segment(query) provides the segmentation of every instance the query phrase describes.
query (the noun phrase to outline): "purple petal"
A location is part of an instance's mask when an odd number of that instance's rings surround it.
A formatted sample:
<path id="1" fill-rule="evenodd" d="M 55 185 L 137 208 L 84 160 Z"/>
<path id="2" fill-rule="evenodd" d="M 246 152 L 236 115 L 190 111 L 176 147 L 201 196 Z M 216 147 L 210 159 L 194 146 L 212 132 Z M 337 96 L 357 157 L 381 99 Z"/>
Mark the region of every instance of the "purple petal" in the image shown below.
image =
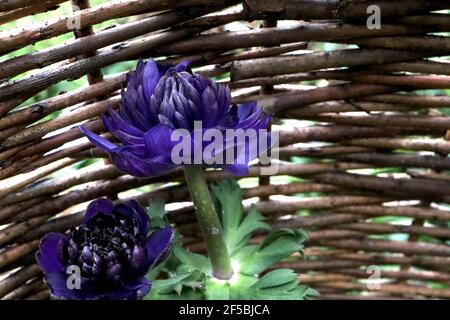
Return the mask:
<path id="1" fill-rule="evenodd" d="M 134 277 L 133 276 L 145 274 L 147 271 L 147 269 L 145 269 L 146 265 L 147 257 L 146 250 L 143 248 L 139 246 L 134 246 L 133 251 L 132 249 L 131 257 L 129 265 L 129 273 L 130 277 Z"/>
<path id="2" fill-rule="evenodd" d="M 129 152 L 125 151 L 120 151 L 116 153 L 111 153 L 111 159 L 118 169 L 124 172 L 137 177 L 150 177 L 160 175 L 172 169 L 176 166 L 165 158 L 166 157 L 157 156 L 147 159 L 143 159 Z"/>
<path id="3" fill-rule="evenodd" d="M 145 119 L 146 123 L 146 128 L 148 129 L 155 124 L 156 124 L 156 114 L 153 113 L 151 107 L 150 109 L 150 104 L 151 98 L 145 98 L 142 86 L 141 86 L 137 89 L 138 95 L 138 102 L 136 107 L 137 107 L 139 111 Z"/>
<path id="4" fill-rule="evenodd" d="M 64 234 L 52 232 L 45 235 L 43 239 L 40 242 L 39 250 L 36 254 L 36 259 L 42 271 L 46 274 L 57 272 L 65 272 L 66 266 L 64 259 L 64 249 L 68 242 L 67 238 Z"/>
<path id="5" fill-rule="evenodd" d="M 149 216 L 147 214 L 146 210 L 135 200 L 130 200 L 127 204 L 121 203 L 115 206 L 114 210 L 119 213 L 125 217 L 128 217 L 133 220 L 138 224 L 136 225 L 139 230 L 140 234 L 145 237 L 147 235 L 148 229 L 150 222 Z"/>
<path id="6" fill-rule="evenodd" d="M 47 283 L 50 288 L 51 293 L 54 298 L 69 300 L 137 300 L 142 298 L 147 295 L 151 288 L 151 282 L 143 276 L 131 282 L 124 283 L 118 288 L 107 290 L 101 290 L 97 288 L 93 282 L 82 278 L 80 289 L 67 289 L 66 278 L 65 274 L 53 274 L 47 279 Z"/>
<path id="7" fill-rule="evenodd" d="M 135 300 L 144 297 L 149 291 L 151 287 L 151 282 L 144 277 L 139 278 L 131 282 L 125 283 L 116 289 L 108 290 L 102 290 L 97 287 L 95 283 L 82 277 L 79 290 L 78 288 L 69 289 L 67 282 L 68 276 L 64 273 L 52 273 L 46 276 L 46 282 L 50 290 L 52 297 L 56 299 L 71 300 Z"/>
<path id="8" fill-rule="evenodd" d="M 171 137 L 174 129 L 167 125 L 163 124 L 159 124 L 151 129 L 145 133 L 144 138 L 145 144 L 149 153 L 154 155 L 158 154 L 170 159 L 172 150 L 174 144 L 175 143 L 171 141 Z"/>
<path id="9" fill-rule="evenodd" d="M 145 97 L 149 102 L 151 100 L 150 99 L 153 94 L 154 90 L 162 75 L 159 70 L 158 65 L 154 60 L 151 59 L 146 63 L 145 68 L 143 74 L 143 89 Z"/>
<path id="10" fill-rule="evenodd" d="M 133 199 L 128 202 L 127 206 L 132 210 L 139 222 L 139 228 L 142 235 L 146 235 L 148 231 L 150 220 L 149 215 L 148 215 L 146 210 L 139 204 L 139 202 Z"/>
<path id="11" fill-rule="evenodd" d="M 119 110 L 119 115 L 128 123 L 132 124 L 136 127 L 137 127 L 134 122 L 132 108 L 135 103 L 136 98 L 134 98 L 134 95 L 136 95 L 136 90 L 131 90 L 130 85 L 129 86 L 128 84 L 126 92 L 123 88 L 121 92 L 122 101 Z"/>
<path id="12" fill-rule="evenodd" d="M 249 171 L 248 164 L 231 164 L 229 165 L 224 166 L 224 170 L 236 176 L 247 176 Z"/>
<path id="13" fill-rule="evenodd" d="M 122 142 L 126 144 L 143 144 L 142 134 L 137 136 L 130 134 L 125 131 L 118 130 L 118 129 L 111 121 L 107 116 L 103 115 L 101 115 L 101 117 L 106 129 L 117 138 Z"/>
<path id="14" fill-rule="evenodd" d="M 158 119 L 160 123 L 166 125 L 170 127 L 173 127 L 174 126 L 171 120 L 164 115 L 162 114 L 158 114 Z"/>
<path id="15" fill-rule="evenodd" d="M 259 119 L 262 113 L 262 111 L 257 105 L 255 101 L 251 103 L 241 105 L 238 107 L 239 125 L 240 128 L 248 128 L 255 124 Z"/>
<path id="16" fill-rule="evenodd" d="M 230 107 L 231 103 L 231 92 L 227 86 L 222 84 L 217 84 L 217 101 L 219 109 L 219 115 L 223 117 L 228 111 Z"/>
<path id="17" fill-rule="evenodd" d="M 123 151 L 125 151 L 135 155 L 136 156 L 142 158 L 150 158 L 152 155 L 148 152 L 146 147 L 145 144 L 136 144 L 134 145 L 126 145 L 120 148 L 117 152 L 119 153 Z"/>
<path id="18" fill-rule="evenodd" d="M 153 267 L 166 258 L 169 253 L 172 243 L 174 235 L 173 227 L 169 226 L 155 231 L 147 238 L 145 245 L 147 252 L 147 264 L 148 268 Z"/>
<path id="19" fill-rule="evenodd" d="M 203 121 L 203 127 L 208 128 L 215 125 L 217 121 L 216 122 L 218 111 L 219 111 L 217 102 L 217 98 L 215 93 L 211 87 L 207 87 L 203 92 L 202 97 L 202 103 L 203 107 L 202 111 L 203 115 L 202 119 Z"/>
<path id="20" fill-rule="evenodd" d="M 181 113 L 177 111 L 176 110 L 174 114 L 175 118 L 176 122 L 177 122 L 179 127 L 184 129 L 188 130 L 190 129 L 190 125 L 189 124 L 186 117 L 181 114 Z"/>
<path id="21" fill-rule="evenodd" d="M 138 177 L 144 177 L 148 174 L 143 171 L 135 160 L 136 156 L 135 156 L 130 152 L 124 150 L 116 153 L 110 153 L 110 157 L 114 165 L 121 171 L 130 175 Z"/>
<path id="22" fill-rule="evenodd" d="M 190 69 L 189 65 L 191 64 L 191 61 L 187 60 L 185 60 L 179 63 L 174 67 L 177 73 L 178 72 L 189 71 L 190 73 Z"/>
<path id="23" fill-rule="evenodd" d="M 135 127 L 131 124 L 126 122 L 115 110 L 111 108 L 108 112 L 109 112 L 111 122 L 115 127 L 115 129 L 123 131 L 135 136 L 142 136 L 144 132 L 139 129 Z"/>
<path id="24" fill-rule="evenodd" d="M 237 109 L 238 111 L 239 120 L 240 119 L 244 119 L 248 117 L 254 113 L 257 106 L 257 103 L 254 101 L 251 102 L 239 105 Z"/>
<path id="25" fill-rule="evenodd" d="M 134 296 L 129 297 L 129 299 L 140 299 L 146 296 L 149 292 L 151 288 L 151 283 L 147 278 L 143 277 L 141 277 L 134 282 L 132 283 L 127 283 L 126 282 L 125 287 L 129 292 L 133 292 Z"/>
<path id="26" fill-rule="evenodd" d="M 80 284 L 80 289 L 72 288 L 74 289 L 69 289 L 68 283 L 68 277 L 65 272 L 56 272 L 45 275 L 45 281 L 50 290 L 52 298 L 60 300 L 91 300 L 97 297 L 96 293 L 86 289 L 86 283 L 82 281 Z"/>
<path id="27" fill-rule="evenodd" d="M 151 288 L 151 282 L 143 276 L 133 281 L 125 283 L 122 287 L 115 291 L 111 292 L 105 293 L 102 298 L 104 300 L 139 300 L 143 298 L 143 297 L 147 295 Z"/>
<path id="28" fill-rule="evenodd" d="M 106 139 L 81 126 L 80 129 L 94 145 L 107 152 L 113 152 L 119 147 Z"/>
<path id="29" fill-rule="evenodd" d="M 252 126 L 255 130 L 266 129 L 268 128 L 271 117 L 272 116 L 268 115 L 264 117 Z"/>
<path id="30" fill-rule="evenodd" d="M 90 219 L 99 213 L 102 213 L 106 215 L 110 214 L 113 210 L 114 206 L 112 202 L 109 200 L 105 198 L 99 198 L 90 203 L 87 208 L 85 216 L 84 215 L 83 223 L 87 223 Z"/>

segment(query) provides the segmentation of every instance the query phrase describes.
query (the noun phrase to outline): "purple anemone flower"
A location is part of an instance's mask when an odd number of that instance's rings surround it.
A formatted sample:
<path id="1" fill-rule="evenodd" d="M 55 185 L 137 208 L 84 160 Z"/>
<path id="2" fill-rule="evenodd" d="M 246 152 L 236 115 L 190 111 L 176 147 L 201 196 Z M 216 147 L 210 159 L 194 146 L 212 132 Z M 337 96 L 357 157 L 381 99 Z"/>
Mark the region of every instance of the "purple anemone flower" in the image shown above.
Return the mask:
<path id="1" fill-rule="evenodd" d="M 153 231 L 148 237 L 150 220 L 144 208 L 136 201 L 132 200 L 125 204 L 114 205 L 107 199 L 101 198 L 92 202 L 88 207 L 82 224 L 77 228 L 72 228 L 67 234 L 57 233 L 49 233 L 41 240 L 39 250 L 36 255 L 36 259 L 44 274 L 46 283 L 50 290 L 52 297 L 56 299 L 77 300 L 131 300 L 140 299 L 148 293 L 151 287 L 151 283 L 145 276 L 148 271 L 166 258 L 170 251 L 173 239 L 173 230 L 170 226 Z"/>
<path id="2" fill-rule="evenodd" d="M 192 73 L 188 62 L 183 62 L 176 65 L 161 65 L 150 59 L 147 63 L 139 61 L 136 71 L 128 74 L 126 90 L 122 90 L 122 102 L 118 111 L 110 109 L 107 115 L 101 115 L 106 129 L 119 141 L 117 145 L 83 127 L 81 129 L 91 142 L 108 153 L 112 161 L 121 171 L 137 177 L 147 177 L 159 175 L 181 164 L 201 164 L 213 167 L 220 167 L 235 175 L 244 175 L 248 173 L 248 163 L 259 156 L 271 146 L 270 135 L 266 130 L 271 117 L 264 114 L 254 101 L 237 106 L 231 103 L 231 93 L 226 85 L 215 82 L 211 79 Z M 175 161 L 172 152 L 179 140 L 172 138 L 175 131 L 187 133 L 190 150 L 183 149 L 180 154 L 184 162 Z M 204 141 L 203 134 L 210 128 L 223 135 L 210 138 L 210 142 Z M 216 147 L 209 153 L 204 152 L 213 140 Z M 202 141 L 195 138 L 197 133 L 202 135 Z M 224 134 L 231 129 L 235 136 Z"/>

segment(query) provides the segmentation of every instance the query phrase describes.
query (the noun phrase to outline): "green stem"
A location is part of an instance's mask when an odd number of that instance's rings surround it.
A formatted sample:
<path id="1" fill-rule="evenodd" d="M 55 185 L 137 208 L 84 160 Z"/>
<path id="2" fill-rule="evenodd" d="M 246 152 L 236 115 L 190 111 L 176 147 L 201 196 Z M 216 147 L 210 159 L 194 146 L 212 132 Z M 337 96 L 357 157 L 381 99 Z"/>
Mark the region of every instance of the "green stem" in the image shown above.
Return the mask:
<path id="1" fill-rule="evenodd" d="M 225 242 L 220 221 L 215 208 L 206 182 L 203 173 L 201 165 L 185 165 L 184 168 L 186 179 L 192 200 L 196 208 L 196 215 L 199 222 L 206 245 L 208 253 L 212 266 L 213 274 L 216 278 L 225 280 L 230 279 L 233 273 L 229 254 Z"/>

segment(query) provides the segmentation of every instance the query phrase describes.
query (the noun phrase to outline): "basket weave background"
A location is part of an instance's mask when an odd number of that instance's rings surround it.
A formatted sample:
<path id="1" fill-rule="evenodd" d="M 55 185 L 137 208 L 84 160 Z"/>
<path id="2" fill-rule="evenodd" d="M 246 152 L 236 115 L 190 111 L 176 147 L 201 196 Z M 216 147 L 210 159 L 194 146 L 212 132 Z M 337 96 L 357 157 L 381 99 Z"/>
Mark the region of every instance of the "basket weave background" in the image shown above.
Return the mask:
<path id="1" fill-rule="evenodd" d="M 103 126 L 98 116 L 110 106 L 118 107 L 125 71 L 132 70 L 139 58 L 158 58 L 172 62 L 189 59 L 197 72 L 228 82 L 236 102 L 257 99 L 266 111 L 275 114 L 272 129 L 280 132 L 280 167 L 277 176 L 258 178 L 260 170 L 257 164 L 250 170 L 252 179 L 242 180 L 244 198 L 256 200 L 257 207 L 275 227 L 305 228 L 310 234 L 305 257 L 294 257 L 283 265 L 301 273 L 301 281 L 318 290 L 323 298 L 450 298 L 450 228 L 450 178 L 448 174 L 450 167 L 450 119 L 447 115 L 450 102 L 450 65 L 446 56 L 450 56 L 450 5 L 449 1 L 281 0 L 146 0 L 94 1 L 91 7 L 87 0 L 1 0 L 0 5 L 0 124 L 0 299 L 49 299 L 34 257 L 40 238 L 49 231 L 63 231 L 80 223 L 86 203 L 103 195 L 112 199 L 136 198 L 144 204 L 155 198 L 165 198 L 171 221 L 176 223 L 190 250 L 204 251 L 181 170 L 156 178 L 142 180 L 119 173 L 99 150 L 92 147 L 77 128 L 82 123 L 95 132 L 103 132 Z M 366 24 L 368 4 L 377 4 L 381 10 L 381 29 L 369 29 Z M 380 267 L 382 284 L 374 287 L 366 284 L 368 277 Z M 207 179 L 216 180 L 228 176 L 221 172 L 210 172 Z"/>

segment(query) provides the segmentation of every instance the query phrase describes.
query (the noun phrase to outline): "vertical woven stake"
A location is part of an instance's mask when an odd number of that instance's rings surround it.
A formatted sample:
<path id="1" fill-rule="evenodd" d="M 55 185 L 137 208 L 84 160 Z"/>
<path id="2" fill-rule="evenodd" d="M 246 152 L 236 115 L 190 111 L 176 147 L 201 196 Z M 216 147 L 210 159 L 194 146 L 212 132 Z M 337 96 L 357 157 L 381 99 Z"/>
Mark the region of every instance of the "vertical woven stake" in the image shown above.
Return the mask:
<path id="1" fill-rule="evenodd" d="M 269 95 L 273 93 L 273 86 L 272 84 L 268 84 L 266 85 L 262 85 L 260 90 L 260 94 L 263 95 Z M 275 28 L 277 25 L 277 20 L 271 19 L 267 20 L 264 20 L 261 25 L 262 28 Z M 270 176 L 261 176 L 259 179 L 259 185 L 262 186 L 266 185 L 270 185 Z M 262 201 L 267 200 L 270 198 L 268 197 L 264 196 L 259 198 Z M 269 131 L 271 130 L 272 122 L 274 120 L 271 119 L 268 130 Z"/>
<path id="2" fill-rule="evenodd" d="M 75 27 L 74 32 L 75 38 L 80 38 L 94 34 L 92 25 L 77 29 L 77 25 L 75 22 Z M 93 84 L 98 82 L 103 81 L 103 75 L 100 69 L 92 70 L 87 74 L 89 84 Z M 72 7 L 74 12 L 80 10 L 90 8 L 89 0 L 72 0 Z M 79 57 L 78 59 L 82 59 L 88 57 L 93 56 L 97 53 L 95 51 L 93 52 L 87 53 Z M 103 97 L 98 97 L 99 100 Z M 81 20 L 80 23 L 81 25 Z"/>

